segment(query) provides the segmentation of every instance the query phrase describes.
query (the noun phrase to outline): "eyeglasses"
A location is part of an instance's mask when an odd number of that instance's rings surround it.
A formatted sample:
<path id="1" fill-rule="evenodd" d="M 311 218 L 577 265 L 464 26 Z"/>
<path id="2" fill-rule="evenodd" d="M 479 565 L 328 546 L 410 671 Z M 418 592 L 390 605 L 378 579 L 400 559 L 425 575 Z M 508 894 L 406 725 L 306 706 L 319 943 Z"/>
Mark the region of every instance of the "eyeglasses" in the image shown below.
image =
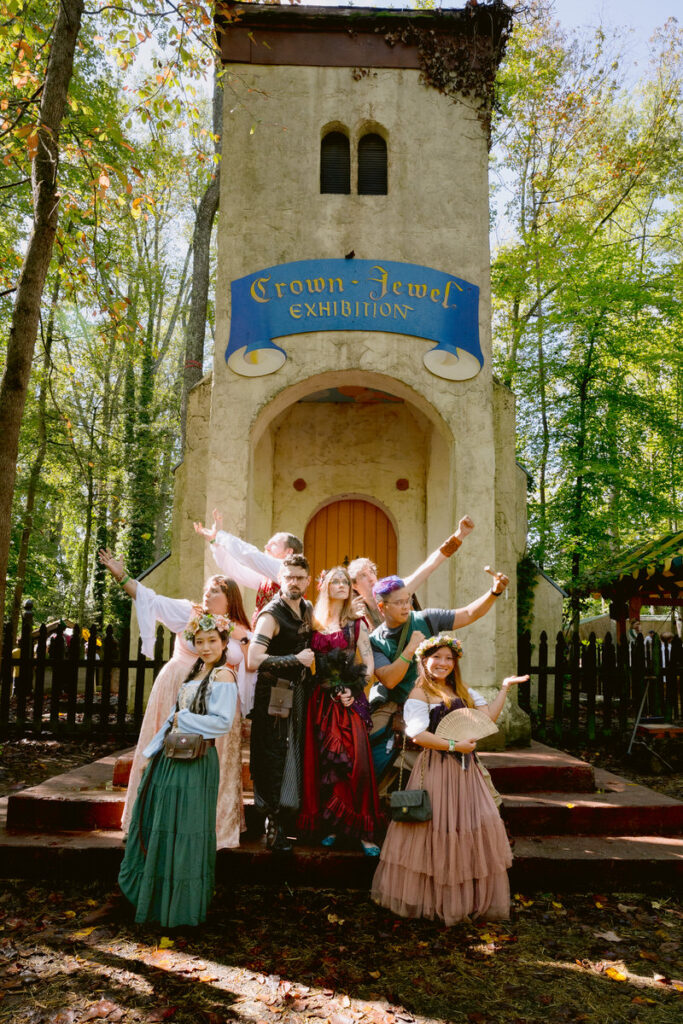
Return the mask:
<path id="1" fill-rule="evenodd" d="M 283 575 L 282 577 L 283 581 L 292 582 L 302 582 L 310 578 L 306 575 Z"/>
<path id="2" fill-rule="evenodd" d="M 390 601 L 389 602 L 385 601 L 384 604 L 390 604 L 391 606 L 402 607 L 411 607 L 412 603 L 412 598 L 402 599 Z"/>

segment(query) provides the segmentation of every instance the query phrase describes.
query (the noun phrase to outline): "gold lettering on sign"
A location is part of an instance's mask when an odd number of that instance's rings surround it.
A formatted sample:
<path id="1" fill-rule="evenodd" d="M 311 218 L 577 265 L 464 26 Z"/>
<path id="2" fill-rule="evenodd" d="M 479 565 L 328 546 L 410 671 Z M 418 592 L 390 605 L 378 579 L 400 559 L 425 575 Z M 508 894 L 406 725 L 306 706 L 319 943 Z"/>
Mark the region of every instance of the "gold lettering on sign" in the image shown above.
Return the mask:
<path id="1" fill-rule="evenodd" d="M 434 302 L 439 302 L 441 297 L 440 289 L 434 287 L 430 292 L 430 300 Z"/>
<path id="2" fill-rule="evenodd" d="M 392 313 L 392 308 L 390 303 L 381 303 L 379 309 L 380 315 L 384 317 L 390 317 Z"/>
<path id="3" fill-rule="evenodd" d="M 291 293 L 299 295 L 303 292 L 303 285 L 301 281 L 297 280 L 293 280 L 289 285 Z"/>
<path id="4" fill-rule="evenodd" d="M 311 316 L 316 317 L 317 315 L 314 304 L 303 303 L 306 311 L 306 316 Z"/>
<path id="5" fill-rule="evenodd" d="M 380 294 L 373 294 L 373 292 L 369 292 L 369 299 L 378 300 L 384 297 L 387 293 L 387 272 L 382 266 L 375 266 L 371 269 L 378 271 L 379 277 L 370 277 L 370 281 L 375 281 L 381 285 L 381 290 Z"/>
<path id="6" fill-rule="evenodd" d="M 427 292 L 427 285 L 423 283 L 422 284 L 418 284 L 408 283 L 408 292 L 411 297 L 422 298 L 426 296 Z"/>
<path id="7" fill-rule="evenodd" d="M 341 300 L 341 314 L 343 317 L 347 317 L 351 315 L 351 303 L 345 300 Z"/>
<path id="8" fill-rule="evenodd" d="M 328 283 L 330 292 L 334 292 L 335 288 L 334 289 L 335 281 L 338 285 L 338 290 L 343 293 L 343 283 L 341 278 L 329 278 Z"/>
<path id="9" fill-rule="evenodd" d="M 300 319 L 303 315 L 302 311 L 301 304 L 297 303 L 298 304 L 292 304 L 289 308 L 289 312 L 292 317 L 296 319 Z"/>
<path id="10" fill-rule="evenodd" d="M 448 281 L 445 288 L 444 299 L 442 305 L 444 309 L 451 308 L 457 308 L 457 303 L 452 303 L 449 307 L 448 303 L 449 293 L 452 285 L 460 291 L 462 292 L 464 290 L 454 281 Z"/>
<path id="11" fill-rule="evenodd" d="M 282 290 L 287 286 L 285 282 L 276 282 L 275 285 L 276 291 L 277 289 L 278 298 L 282 298 Z"/>
<path id="12" fill-rule="evenodd" d="M 325 290 L 325 280 L 322 278 L 318 278 L 311 281 L 310 279 L 306 279 L 306 283 L 309 293 L 312 294 L 326 291 Z"/>
<path id="13" fill-rule="evenodd" d="M 265 277 L 256 279 L 252 284 L 250 290 L 251 297 L 257 302 L 262 303 L 266 303 L 270 300 L 266 295 L 265 286 L 270 279 L 270 275 Z"/>
<path id="14" fill-rule="evenodd" d="M 394 304 L 394 318 L 397 318 L 397 313 L 403 320 L 407 320 L 407 311 L 413 311 L 415 307 L 412 307 L 407 304 Z"/>
<path id="15" fill-rule="evenodd" d="M 392 286 L 392 290 L 395 295 L 398 295 L 402 293 L 402 282 L 396 280 Z"/>
<path id="16" fill-rule="evenodd" d="M 319 301 L 318 305 L 319 315 L 322 316 L 324 315 L 329 316 L 331 315 L 330 303 L 328 302 L 324 303 Z"/>

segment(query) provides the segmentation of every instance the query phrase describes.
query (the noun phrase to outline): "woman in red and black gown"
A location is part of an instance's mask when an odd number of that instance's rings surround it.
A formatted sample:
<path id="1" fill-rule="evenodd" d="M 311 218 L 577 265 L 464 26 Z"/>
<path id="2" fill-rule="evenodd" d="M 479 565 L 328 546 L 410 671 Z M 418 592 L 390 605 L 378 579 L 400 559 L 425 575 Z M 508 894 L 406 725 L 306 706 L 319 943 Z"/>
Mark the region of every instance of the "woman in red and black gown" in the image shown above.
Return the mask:
<path id="1" fill-rule="evenodd" d="M 339 836 L 360 842 L 365 855 L 375 857 L 380 855 L 376 840 L 387 824 L 380 808 L 369 740 L 372 723 L 369 706 L 363 688 L 373 671 L 372 651 L 365 622 L 352 614 L 352 583 L 345 568 L 340 566 L 326 572 L 319 583 L 320 595 L 314 609 L 315 630 L 311 645 L 316 654 L 314 688 L 308 705 L 304 755 L 302 808 L 297 823 L 302 833 L 326 833 L 321 843 L 328 848 L 334 846 Z"/>

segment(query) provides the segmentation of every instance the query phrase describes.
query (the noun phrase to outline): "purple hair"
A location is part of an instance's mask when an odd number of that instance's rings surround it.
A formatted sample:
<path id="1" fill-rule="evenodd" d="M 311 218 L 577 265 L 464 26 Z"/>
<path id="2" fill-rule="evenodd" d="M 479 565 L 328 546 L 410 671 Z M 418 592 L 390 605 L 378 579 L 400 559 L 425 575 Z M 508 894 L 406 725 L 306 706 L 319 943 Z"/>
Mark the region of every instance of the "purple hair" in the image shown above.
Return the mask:
<path id="1" fill-rule="evenodd" d="M 396 575 L 392 575 L 381 579 L 373 586 L 372 593 L 376 600 L 385 597 L 392 592 L 405 587 L 405 581 Z"/>

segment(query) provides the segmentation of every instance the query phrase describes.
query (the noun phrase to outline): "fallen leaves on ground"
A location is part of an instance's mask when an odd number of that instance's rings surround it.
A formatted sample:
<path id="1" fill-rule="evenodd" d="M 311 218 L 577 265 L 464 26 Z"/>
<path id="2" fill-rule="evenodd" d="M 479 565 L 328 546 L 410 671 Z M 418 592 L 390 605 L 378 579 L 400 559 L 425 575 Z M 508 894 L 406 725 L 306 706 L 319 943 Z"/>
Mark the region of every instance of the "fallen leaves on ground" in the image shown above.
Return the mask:
<path id="1" fill-rule="evenodd" d="M 175 931 L 134 925 L 121 912 L 123 905 L 105 887 L 68 885 L 62 892 L 50 885 L 9 882 L 0 896 L 0 1024 L 78 1024 L 89 1021 L 111 1024 L 259 1024 L 435 1024 L 579 1024 L 678 1024 L 683 1010 L 683 908 L 672 899 L 652 899 L 636 894 L 577 896 L 515 893 L 510 922 L 470 922 L 448 929 L 432 921 L 403 921 L 371 904 L 366 893 L 252 888 L 232 894 L 219 889 L 204 928 Z M 95 926 L 82 927 L 89 913 L 105 906 L 108 910 Z"/>

